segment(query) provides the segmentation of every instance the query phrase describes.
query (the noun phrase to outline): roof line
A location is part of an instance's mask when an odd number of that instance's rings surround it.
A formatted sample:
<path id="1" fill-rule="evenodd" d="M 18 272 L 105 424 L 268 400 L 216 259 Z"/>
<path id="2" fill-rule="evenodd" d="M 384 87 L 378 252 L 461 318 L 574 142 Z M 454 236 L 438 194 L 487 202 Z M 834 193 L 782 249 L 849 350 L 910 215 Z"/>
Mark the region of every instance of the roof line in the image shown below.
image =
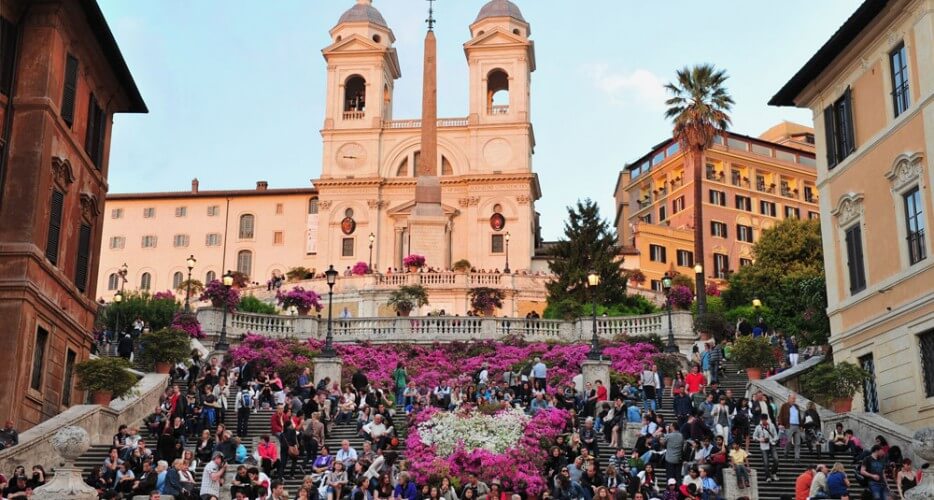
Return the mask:
<path id="1" fill-rule="evenodd" d="M 319 192 L 314 188 L 280 188 L 276 189 L 256 190 L 255 189 L 245 190 L 225 190 L 203 191 L 192 192 L 192 191 L 136 193 L 113 193 L 106 196 L 106 200 L 125 200 L 148 199 L 183 198 L 198 198 L 231 197 L 265 196 L 295 194 L 316 194 Z"/>
<path id="2" fill-rule="evenodd" d="M 103 52 L 118 80 L 123 86 L 129 102 L 129 108 L 124 112 L 139 113 L 149 113 L 148 108 L 144 101 L 112 32 L 96 0 L 81 0 L 81 5 L 92 32 L 98 35 L 98 39 Z"/>

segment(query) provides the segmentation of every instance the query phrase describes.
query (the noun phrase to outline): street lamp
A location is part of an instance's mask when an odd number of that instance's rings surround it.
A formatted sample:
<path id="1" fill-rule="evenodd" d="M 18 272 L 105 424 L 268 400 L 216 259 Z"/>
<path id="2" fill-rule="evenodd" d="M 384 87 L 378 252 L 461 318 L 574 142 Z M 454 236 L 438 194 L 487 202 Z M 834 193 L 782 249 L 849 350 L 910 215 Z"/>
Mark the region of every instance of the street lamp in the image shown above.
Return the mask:
<path id="1" fill-rule="evenodd" d="M 666 298 L 666 302 L 669 326 L 668 341 L 665 351 L 669 353 L 678 353 L 678 346 L 675 344 L 672 321 L 672 314 L 671 316 L 672 307 L 670 293 L 672 285 L 672 279 L 669 273 L 666 273 L 662 279 L 662 285 Z"/>
<path id="2" fill-rule="evenodd" d="M 601 279 L 599 274 L 595 271 L 588 272 L 587 281 L 588 288 L 590 289 L 592 301 L 592 333 L 591 348 L 587 356 L 591 360 L 601 360 L 601 350 L 597 333 L 596 306 L 596 287 L 599 286 Z"/>
<path id="3" fill-rule="evenodd" d="M 186 261 L 188 271 L 187 288 L 185 304 L 184 308 L 186 313 L 191 313 L 190 305 L 191 283 L 191 277 L 192 271 L 197 261 L 192 254 Z"/>
<path id="4" fill-rule="evenodd" d="M 115 329 L 115 335 L 118 335 L 120 331 L 120 311 L 119 306 L 116 310 Z M 114 295 L 113 300 L 114 304 L 118 305 L 122 302 L 123 298 L 123 292 L 119 291 Z"/>
<path id="5" fill-rule="evenodd" d="M 703 267 L 701 263 L 696 263 L 694 267 L 695 277 L 695 287 L 696 291 L 698 315 L 706 314 L 706 287 Z"/>
<path id="6" fill-rule="evenodd" d="M 222 283 L 225 288 L 225 299 L 223 305 L 223 316 L 221 334 L 219 341 L 215 345 L 215 350 L 220 351 L 226 351 L 229 349 L 229 345 L 227 341 L 227 334 L 226 327 L 228 308 L 227 297 L 229 297 L 229 291 L 233 284 L 234 280 L 233 273 L 229 270 L 222 276 Z"/>
<path id="7" fill-rule="evenodd" d="M 376 238 L 374 234 L 371 232 L 368 237 L 369 245 L 369 272 L 372 273 L 373 271 L 373 246 Z"/>
<path id="8" fill-rule="evenodd" d="M 505 264 L 504 273 L 507 274 L 511 273 L 509 266 L 509 242 L 511 236 L 509 232 L 506 232 L 504 237 L 505 243 Z"/>
<path id="9" fill-rule="evenodd" d="M 321 354 L 322 357 L 332 358 L 336 356 L 333 346 L 332 313 L 332 307 L 333 289 L 338 275 L 338 271 L 334 269 L 333 265 L 329 265 L 328 269 L 325 273 L 326 279 L 329 289 L 328 307 L 327 330 L 326 342 Z"/>
<path id="10" fill-rule="evenodd" d="M 119 275 L 121 279 L 120 292 L 122 293 L 124 289 L 124 286 L 127 281 L 126 277 L 128 273 L 128 267 L 125 262 L 118 271 L 118 275 Z"/>

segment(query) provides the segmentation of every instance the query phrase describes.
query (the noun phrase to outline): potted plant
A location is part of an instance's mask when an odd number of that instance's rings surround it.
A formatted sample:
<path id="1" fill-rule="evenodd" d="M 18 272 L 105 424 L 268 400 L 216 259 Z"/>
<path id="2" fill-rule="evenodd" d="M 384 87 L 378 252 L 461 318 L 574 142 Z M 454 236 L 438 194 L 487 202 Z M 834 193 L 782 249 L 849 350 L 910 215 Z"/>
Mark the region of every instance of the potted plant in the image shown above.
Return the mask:
<path id="1" fill-rule="evenodd" d="M 471 264 L 468 260 L 464 259 L 460 259 L 452 264 L 452 269 L 456 272 L 467 273 L 471 268 Z"/>
<path id="2" fill-rule="evenodd" d="M 627 281 L 631 282 L 636 284 L 636 286 L 641 286 L 646 280 L 646 276 L 641 270 L 637 269 L 633 269 L 626 273 Z"/>
<path id="3" fill-rule="evenodd" d="M 128 360 L 118 357 L 102 357 L 91 359 L 78 363 L 75 368 L 78 379 L 78 388 L 90 392 L 92 403 L 104 406 L 109 405 L 113 398 L 119 398 L 129 393 L 137 383 L 137 377 L 130 371 L 131 365 Z"/>
<path id="4" fill-rule="evenodd" d="M 825 406 L 832 407 L 833 411 L 840 413 L 850 412 L 852 408 L 852 400 L 855 393 L 862 388 L 865 381 L 870 377 L 869 373 L 853 363 L 847 362 L 842 362 L 835 365 L 830 362 L 820 364 L 812 369 L 802 377 L 802 392 L 810 398 Z"/>
<path id="5" fill-rule="evenodd" d="M 494 309 L 501 308 L 503 304 L 502 301 L 504 297 L 502 291 L 497 289 L 486 287 L 477 287 L 469 290 L 470 303 L 471 307 L 475 312 L 482 313 L 483 316 L 492 316 Z"/>
<path id="6" fill-rule="evenodd" d="M 750 380 L 760 379 L 763 370 L 769 369 L 772 365 L 774 360 L 770 343 L 765 337 L 756 337 L 748 336 L 738 336 L 733 345 L 731 353 L 731 357 L 745 369 Z"/>
<path id="7" fill-rule="evenodd" d="M 205 288 L 199 300 L 209 300 L 213 306 L 218 308 L 226 306 L 230 312 L 235 310 L 240 301 L 240 292 L 238 288 L 234 287 L 226 288 L 220 280 L 212 280 Z"/>
<path id="8" fill-rule="evenodd" d="M 669 299 L 673 308 L 683 310 L 690 309 L 694 299 L 694 293 L 688 286 L 679 284 L 671 287 L 668 294 Z"/>
<path id="9" fill-rule="evenodd" d="M 403 263 L 404 267 L 408 268 L 410 272 L 416 272 L 425 265 L 426 261 L 425 257 L 417 254 L 410 254 L 403 259 Z"/>
<path id="10" fill-rule="evenodd" d="M 322 309 L 319 295 L 313 291 L 305 289 L 299 286 L 283 293 L 281 290 L 277 291 L 276 297 L 279 304 L 284 310 L 294 306 L 298 311 L 300 315 L 305 316 L 310 312 L 311 308 L 315 308 L 316 312 Z"/>
<path id="11" fill-rule="evenodd" d="M 682 356 L 675 353 L 659 353 L 654 355 L 652 359 L 659 372 L 662 374 L 664 385 L 666 387 L 671 387 L 674 376 L 682 367 Z"/>
<path id="12" fill-rule="evenodd" d="M 286 276 L 289 282 L 313 278 L 313 274 L 312 271 L 305 267 L 301 266 L 297 266 L 290 269 L 286 272 Z"/>
<path id="13" fill-rule="evenodd" d="M 386 304 L 393 307 L 400 316 L 409 316 L 412 310 L 418 307 L 422 307 L 429 304 L 427 290 L 422 286 L 417 284 L 415 285 L 405 285 L 392 292 Z"/>
<path id="14" fill-rule="evenodd" d="M 354 276 L 362 276 L 370 273 L 371 271 L 367 262 L 359 261 L 352 267 L 351 271 Z"/>
<path id="15" fill-rule="evenodd" d="M 188 358 L 191 352 L 190 335 L 181 329 L 166 328 L 152 332 L 143 334 L 140 338 L 140 361 L 143 366 L 153 366 L 156 373 L 168 374 L 171 366 Z"/>

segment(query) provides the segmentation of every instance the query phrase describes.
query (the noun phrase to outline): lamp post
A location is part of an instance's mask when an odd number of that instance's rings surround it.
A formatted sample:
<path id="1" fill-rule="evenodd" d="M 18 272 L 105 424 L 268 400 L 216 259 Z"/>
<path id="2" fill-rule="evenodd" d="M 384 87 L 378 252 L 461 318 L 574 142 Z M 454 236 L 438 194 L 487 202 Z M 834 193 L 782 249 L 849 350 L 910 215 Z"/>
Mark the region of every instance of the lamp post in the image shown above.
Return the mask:
<path id="1" fill-rule="evenodd" d="M 368 264 L 369 268 L 369 272 L 372 273 L 373 271 L 373 247 L 375 240 L 375 235 L 371 232 L 368 237 L 369 245 L 369 262 Z"/>
<path id="2" fill-rule="evenodd" d="M 697 303 L 698 316 L 706 313 L 706 285 L 703 273 L 704 272 L 702 264 L 698 262 L 694 266 Z"/>
<path id="3" fill-rule="evenodd" d="M 223 316 L 221 334 L 219 341 L 215 345 L 215 350 L 220 351 L 226 351 L 229 349 L 229 345 L 227 341 L 227 335 L 226 326 L 228 310 L 227 298 L 229 295 L 229 291 L 233 284 L 234 279 L 231 271 L 228 270 L 222 278 L 222 282 L 226 292 L 223 307 Z"/>
<path id="4" fill-rule="evenodd" d="M 668 343 L 665 349 L 665 352 L 672 353 L 678 353 L 678 346 L 675 344 L 672 321 L 672 307 L 670 293 L 672 285 L 672 279 L 669 273 L 666 273 L 662 280 L 662 285 L 666 298 L 666 302 L 669 327 L 668 338 Z"/>
<path id="5" fill-rule="evenodd" d="M 504 273 L 507 274 L 511 273 L 509 266 L 509 243 L 511 236 L 509 232 L 504 235 L 505 245 L 505 264 Z"/>
<path id="6" fill-rule="evenodd" d="M 191 277 L 192 271 L 197 261 L 192 254 L 186 261 L 188 272 L 187 287 L 185 303 L 184 309 L 186 313 L 191 313 L 190 305 L 191 283 Z"/>
<path id="7" fill-rule="evenodd" d="M 120 331 L 120 312 L 119 305 L 123 299 L 123 292 L 119 291 L 114 295 L 113 299 L 113 303 L 119 307 L 116 310 L 115 326 L 115 330 L 114 334 L 118 335 Z"/>
<path id="8" fill-rule="evenodd" d="M 125 284 L 127 281 L 126 277 L 128 273 L 128 267 L 125 262 L 118 271 L 118 275 L 121 279 L 120 291 L 122 295 L 124 288 Z"/>
<path id="9" fill-rule="evenodd" d="M 597 333 L 596 306 L 596 287 L 599 286 L 601 279 L 599 274 L 595 271 L 588 272 L 587 280 L 587 284 L 591 294 L 592 302 L 592 331 L 591 348 L 587 356 L 591 360 L 601 360 L 601 350 Z"/>
<path id="10" fill-rule="evenodd" d="M 329 265 L 328 269 L 325 273 L 327 283 L 329 287 L 327 329 L 326 342 L 321 354 L 322 357 L 332 358 L 336 356 L 336 353 L 333 347 L 332 313 L 333 288 L 336 282 L 338 271 L 334 269 L 333 265 Z"/>
<path id="11" fill-rule="evenodd" d="M 757 298 L 753 299 L 752 304 L 756 316 L 755 320 L 757 323 L 759 319 L 759 315 L 762 305 L 762 303 L 760 299 Z"/>

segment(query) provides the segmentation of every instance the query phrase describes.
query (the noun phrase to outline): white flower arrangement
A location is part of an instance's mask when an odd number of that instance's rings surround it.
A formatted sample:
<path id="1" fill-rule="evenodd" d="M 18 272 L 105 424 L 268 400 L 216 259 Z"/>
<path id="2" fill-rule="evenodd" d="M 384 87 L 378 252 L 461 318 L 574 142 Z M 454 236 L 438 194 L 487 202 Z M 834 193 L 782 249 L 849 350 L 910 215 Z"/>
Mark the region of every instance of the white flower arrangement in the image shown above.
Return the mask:
<path id="1" fill-rule="evenodd" d="M 494 453 L 501 453 L 517 444 L 523 435 L 530 418 L 520 410 L 510 409 L 491 416 L 477 412 L 439 412 L 418 426 L 420 439 L 427 446 L 434 445 L 438 456 L 445 457 L 450 456 L 461 443 L 467 452 L 481 448 Z"/>

